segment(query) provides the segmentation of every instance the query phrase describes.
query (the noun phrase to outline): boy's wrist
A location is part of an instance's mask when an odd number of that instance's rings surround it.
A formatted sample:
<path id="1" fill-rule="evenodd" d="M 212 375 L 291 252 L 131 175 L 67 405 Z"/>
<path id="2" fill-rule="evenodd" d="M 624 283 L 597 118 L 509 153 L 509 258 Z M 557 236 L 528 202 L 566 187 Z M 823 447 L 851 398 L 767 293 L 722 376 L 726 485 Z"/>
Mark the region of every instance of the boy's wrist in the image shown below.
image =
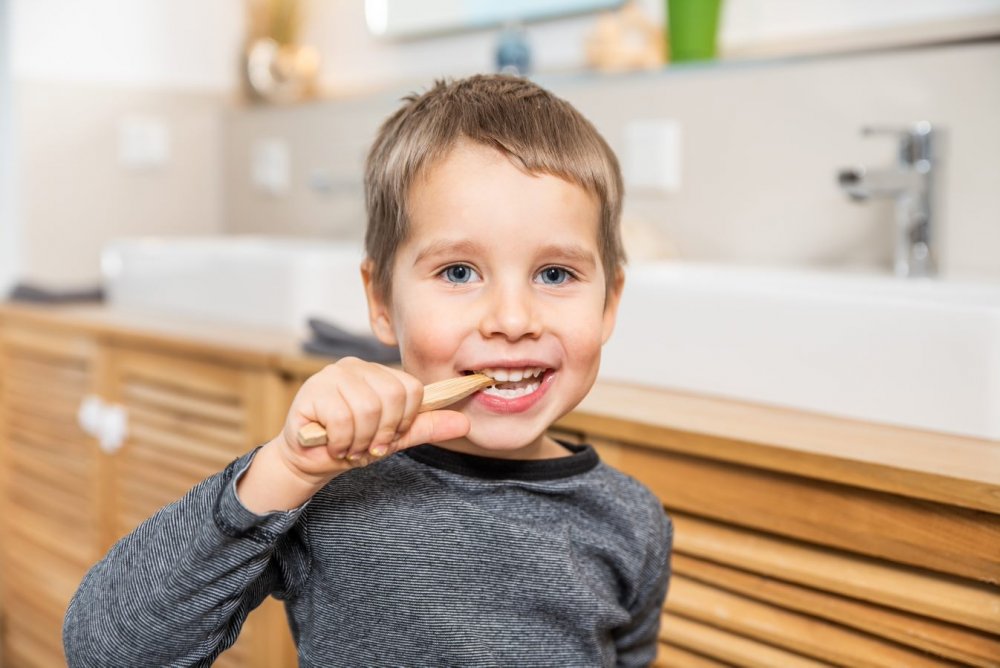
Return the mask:
<path id="1" fill-rule="evenodd" d="M 246 471 L 237 482 L 236 489 L 238 499 L 243 506 L 255 514 L 261 515 L 271 512 L 292 510 L 299 507 L 307 501 L 327 483 L 328 479 L 313 479 L 298 475 L 291 470 L 279 450 L 285 444 L 278 442 L 284 437 L 280 435 L 260 448 Z"/>

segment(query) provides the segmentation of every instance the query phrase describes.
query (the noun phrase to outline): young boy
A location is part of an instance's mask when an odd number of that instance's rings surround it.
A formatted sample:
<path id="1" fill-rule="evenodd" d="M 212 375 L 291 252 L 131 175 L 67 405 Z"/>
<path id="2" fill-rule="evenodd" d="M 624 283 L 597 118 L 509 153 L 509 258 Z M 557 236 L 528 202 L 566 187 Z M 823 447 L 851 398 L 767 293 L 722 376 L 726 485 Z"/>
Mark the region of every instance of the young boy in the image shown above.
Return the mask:
<path id="1" fill-rule="evenodd" d="M 602 464 L 592 447 L 560 443 L 546 435 L 548 428 L 580 402 L 596 379 L 601 347 L 611 333 L 623 281 L 619 224 L 622 181 L 614 155 L 595 129 L 568 104 L 526 80 L 502 76 L 474 76 L 411 97 L 382 127 L 367 160 L 365 185 L 368 209 L 367 258 L 362 267 L 373 331 L 385 343 L 400 346 L 403 371 L 347 357 L 306 380 L 293 402 L 282 433 L 199 485 L 126 536 L 88 573 L 67 612 L 63 636 L 70 666 L 205 666 L 234 642 L 248 613 L 270 594 L 285 601 L 301 666 L 640 666 L 652 662 L 669 571 L 671 527 L 658 500 L 636 481 Z M 499 382 L 444 410 L 417 414 L 425 384 L 474 371 L 488 374 Z M 326 447 L 302 448 L 296 431 L 311 421 L 326 426 Z"/>

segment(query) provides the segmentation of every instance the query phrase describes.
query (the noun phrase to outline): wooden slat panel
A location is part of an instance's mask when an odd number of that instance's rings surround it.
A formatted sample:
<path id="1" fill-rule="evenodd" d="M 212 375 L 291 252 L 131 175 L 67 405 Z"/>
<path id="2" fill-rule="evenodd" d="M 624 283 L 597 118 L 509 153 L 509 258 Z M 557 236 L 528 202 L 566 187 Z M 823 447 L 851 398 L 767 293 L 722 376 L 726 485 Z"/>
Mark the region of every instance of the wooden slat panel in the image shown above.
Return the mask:
<path id="1" fill-rule="evenodd" d="M 660 640 L 666 644 L 687 649 L 707 656 L 730 665 L 748 668 L 828 668 L 828 664 L 806 657 L 748 638 L 719 629 L 678 615 L 664 612 L 661 619 Z"/>
<path id="2" fill-rule="evenodd" d="M 136 500 L 148 500 L 158 507 L 177 500 L 183 496 L 196 484 L 202 480 L 203 476 L 183 474 L 171 469 L 162 469 L 149 466 L 139 466 L 134 463 L 128 469 L 129 475 L 120 482 L 123 494 L 127 494 L 129 498 Z"/>
<path id="3" fill-rule="evenodd" d="M 139 403 L 132 403 L 129 407 L 130 424 L 140 424 L 151 429 L 189 438 L 200 442 L 205 441 L 225 447 L 232 452 L 241 452 L 247 440 L 241 430 L 232 428 L 231 423 L 223 426 L 203 420 L 197 416 L 188 414 L 183 415 L 154 409 Z M 241 416 L 246 414 L 241 410 Z"/>
<path id="4" fill-rule="evenodd" d="M 161 354 L 150 352 L 139 352 L 126 349 L 115 349 L 117 365 L 126 372 L 128 376 L 139 384 L 146 382 L 158 385 L 168 385 L 168 391 L 175 395 L 188 395 L 193 394 L 218 403 L 234 402 L 234 390 L 237 386 L 241 368 L 224 364 L 198 361 L 182 356 Z"/>
<path id="5" fill-rule="evenodd" d="M 630 446 L 618 452 L 616 466 L 649 486 L 671 511 L 678 510 L 770 532 L 986 582 L 1000 581 L 1000 550 L 982 550 L 984 545 L 1000 545 L 1000 515 L 911 499 L 682 455 Z"/>
<path id="6" fill-rule="evenodd" d="M 13 586 L 6 589 L 5 594 L 5 605 L 11 613 L 19 617 L 29 614 L 43 623 L 53 627 L 61 626 L 65 617 L 66 607 L 59 608 L 43 600 L 27 588 Z"/>
<path id="7" fill-rule="evenodd" d="M 1000 460 L 996 456 L 996 442 L 846 419 L 791 409 L 644 387 L 598 382 L 575 410 L 557 422 L 557 426 L 605 438 L 714 460 L 736 462 L 754 469 L 784 472 L 810 479 L 823 480 L 913 498 L 918 498 L 1000 514 Z"/>
<path id="8" fill-rule="evenodd" d="M 660 643 L 654 664 L 654 668 L 726 668 L 727 664 L 694 652 L 678 647 Z"/>
<path id="9" fill-rule="evenodd" d="M 86 527 L 95 522 L 92 509 L 80 505 L 75 497 L 64 488 L 51 484 L 43 478 L 32 479 L 25 474 L 25 470 L 12 458 L 13 464 L 9 470 L 8 492 L 19 504 L 33 509 L 37 514 L 50 519 L 51 525 Z"/>
<path id="10" fill-rule="evenodd" d="M 81 442 L 83 437 L 77 428 L 69 424 L 68 419 L 58 420 L 50 420 L 28 419 L 25 415 L 9 414 L 5 415 L 7 433 L 17 438 L 25 445 L 57 451 L 65 452 L 71 456 L 75 452 L 83 451 L 87 459 L 93 461 L 95 455 L 89 447 Z"/>
<path id="11" fill-rule="evenodd" d="M 41 633 L 41 640 L 34 630 L 39 628 L 30 618 L 11 621 L 12 615 L 7 615 L 7 622 L 8 629 L 4 635 L 5 650 L 12 668 L 49 668 L 66 665 L 61 643 L 57 644 L 51 640 L 51 633 Z"/>
<path id="12" fill-rule="evenodd" d="M 1000 591 L 997 587 L 963 580 L 796 542 L 674 512 L 672 516 L 675 527 L 675 551 L 795 583 L 837 593 L 996 634 L 1000 633 Z"/>
<path id="13" fill-rule="evenodd" d="M 142 448 L 169 453 L 174 460 L 183 458 L 197 464 L 204 470 L 214 470 L 224 466 L 248 449 L 245 443 L 239 447 L 228 444 L 220 444 L 207 440 L 201 441 L 152 427 L 140 420 L 130 425 L 131 442 Z"/>
<path id="14" fill-rule="evenodd" d="M 222 668 L 244 668 L 251 663 L 251 655 L 249 649 L 250 642 L 245 634 L 241 634 L 234 645 L 221 654 L 213 665 L 213 668 L 217 667 Z"/>
<path id="15" fill-rule="evenodd" d="M 223 452 L 222 456 L 210 457 L 200 456 L 194 457 L 185 452 L 176 452 L 171 449 L 155 446 L 153 440 L 148 440 L 149 434 L 143 434 L 143 441 L 133 440 L 128 455 L 133 464 L 137 466 L 157 468 L 170 468 L 183 475 L 196 480 L 203 479 L 206 470 L 214 471 L 221 470 L 236 457 Z M 212 451 L 201 450 L 200 455 L 216 453 Z"/>
<path id="16" fill-rule="evenodd" d="M 12 378 L 32 380 L 40 378 L 47 378 L 59 384 L 80 385 L 89 385 L 92 379 L 89 371 L 90 357 L 93 351 L 88 351 L 87 357 L 72 357 L 56 356 L 12 345 L 6 341 L 8 352 L 5 374 Z"/>
<path id="17" fill-rule="evenodd" d="M 85 462 L 68 458 L 57 462 L 47 453 L 38 449 L 26 448 L 15 442 L 10 442 L 8 453 L 8 461 L 9 485 L 18 485 L 25 487 L 32 485 L 40 485 L 57 495 L 74 498 L 74 506 L 87 510 L 86 506 L 80 503 L 81 494 L 85 494 L 87 489 L 85 476 L 88 472 Z"/>
<path id="18" fill-rule="evenodd" d="M 200 481 L 221 470 L 238 456 L 250 449 L 246 433 L 247 412 L 244 400 L 244 378 L 240 369 L 226 365 L 190 360 L 182 357 L 129 350 L 116 350 L 111 393 L 128 411 L 129 433 L 123 448 L 115 456 L 115 536 L 125 534 L 164 506 L 179 499 Z"/>
<path id="19" fill-rule="evenodd" d="M 8 374 L 8 380 L 10 384 L 7 397 L 9 402 L 8 406 L 13 411 L 27 410 L 39 414 L 53 414 L 65 416 L 74 416 L 82 399 L 89 389 L 84 384 L 78 385 L 59 384 L 51 382 L 40 383 L 36 380 L 31 383 L 21 382 L 12 374 Z"/>
<path id="20" fill-rule="evenodd" d="M 46 327 L 37 327 L 20 325 L 10 319 L 3 322 L 3 341 L 6 346 L 44 358 L 55 358 L 59 360 L 90 360 L 96 351 L 97 343 L 92 337 L 56 332 Z"/>
<path id="21" fill-rule="evenodd" d="M 951 624 L 936 622 L 920 616 L 904 613 L 768 578 L 676 553 L 672 564 L 674 573 L 707 585 L 773 604 L 777 606 L 835 622 L 878 637 L 884 638 L 962 663 L 983 668 L 997 668 L 1000 664 L 1000 639 Z"/>
<path id="22" fill-rule="evenodd" d="M 98 508 L 95 486 L 98 454 L 92 441 L 78 428 L 76 415 L 83 397 L 94 390 L 95 341 L 75 334 L 56 334 L 44 329 L 11 327 L 6 322 L 0 334 L 0 368 L 3 386 L 0 392 L 0 443 L 3 459 L 3 596 L 4 618 L 3 655 L 12 667 L 47 668 L 66 664 L 62 654 L 61 623 L 68 603 L 86 570 L 98 557 Z"/>
<path id="23" fill-rule="evenodd" d="M 956 664 L 915 651 L 858 631 L 812 617 L 792 612 L 698 582 L 679 574 L 672 577 L 670 594 L 667 603 L 667 610 L 727 630 L 830 663 L 858 668 L 892 668 L 906 665 L 910 668 L 934 668 Z"/>
<path id="24" fill-rule="evenodd" d="M 29 546 L 49 550 L 74 563 L 82 565 L 90 563 L 96 559 L 93 547 L 92 533 L 87 526 L 79 527 L 49 520 L 35 513 L 32 509 L 19 504 L 15 501 L 8 504 L 7 529 L 8 534 L 5 538 L 8 555 L 18 550 L 24 550 Z"/>
<path id="25" fill-rule="evenodd" d="M 89 562 L 83 562 L 67 559 L 38 548 L 24 548 L 26 549 L 13 551 L 8 555 L 7 566 L 11 576 L 8 585 L 11 590 L 22 592 L 33 597 L 38 607 L 46 607 L 59 616 L 64 613 L 73 594 L 89 567 Z"/>
<path id="26" fill-rule="evenodd" d="M 135 383 L 128 383 L 123 390 L 126 403 L 132 405 L 136 404 L 183 415 L 192 415 L 230 425 L 240 425 L 244 417 L 244 412 L 240 406 L 208 402 L 202 397 L 178 393 L 165 386 Z"/>

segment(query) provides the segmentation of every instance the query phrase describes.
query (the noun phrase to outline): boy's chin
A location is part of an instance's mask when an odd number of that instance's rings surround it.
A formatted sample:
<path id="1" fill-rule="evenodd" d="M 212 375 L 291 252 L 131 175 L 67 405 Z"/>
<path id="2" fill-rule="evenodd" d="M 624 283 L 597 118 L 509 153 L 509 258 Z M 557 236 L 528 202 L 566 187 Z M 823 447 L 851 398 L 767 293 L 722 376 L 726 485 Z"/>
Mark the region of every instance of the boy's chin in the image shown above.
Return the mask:
<path id="1" fill-rule="evenodd" d="M 530 449 L 539 445 L 545 433 L 533 430 L 512 428 L 500 429 L 483 428 L 473 423 L 471 431 L 465 438 L 460 440 L 489 456 L 491 454 L 499 455 L 507 453 L 515 457 L 519 451 Z"/>

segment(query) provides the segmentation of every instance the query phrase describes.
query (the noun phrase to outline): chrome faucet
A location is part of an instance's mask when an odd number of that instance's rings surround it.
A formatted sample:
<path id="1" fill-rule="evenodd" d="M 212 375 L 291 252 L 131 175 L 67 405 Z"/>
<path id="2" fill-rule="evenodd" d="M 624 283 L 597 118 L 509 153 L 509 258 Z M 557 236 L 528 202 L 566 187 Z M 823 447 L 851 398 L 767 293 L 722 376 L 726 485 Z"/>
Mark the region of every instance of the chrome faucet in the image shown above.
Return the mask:
<path id="1" fill-rule="evenodd" d="M 894 271 L 898 276 L 920 277 L 931 276 L 936 273 L 936 260 L 933 246 L 934 208 L 937 203 L 940 178 L 940 130 L 925 120 L 904 128 L 866 127 L 862 129 L 862 135 L 890 134 L 898 137 L 899 145 L 896 165 L 888 168 L 873 170 L 862 167 L 841 170 L 838 175 L 838 183 L 854 201 L 862 201 L 872 198 L 892 197 L 895 201 L 896 237 L 894 259 Z"/>

